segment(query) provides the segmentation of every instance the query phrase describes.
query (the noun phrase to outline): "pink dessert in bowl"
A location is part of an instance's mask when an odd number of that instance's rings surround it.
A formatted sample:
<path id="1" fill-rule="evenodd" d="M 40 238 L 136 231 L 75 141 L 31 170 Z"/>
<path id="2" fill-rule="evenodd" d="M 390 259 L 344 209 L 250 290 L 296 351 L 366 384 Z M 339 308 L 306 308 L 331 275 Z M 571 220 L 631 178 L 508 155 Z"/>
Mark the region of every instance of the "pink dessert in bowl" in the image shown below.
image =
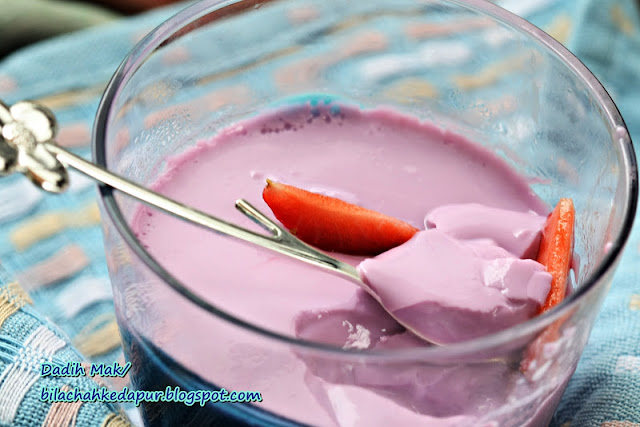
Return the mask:
<path id="1" fill-rule="evenodd" d="M 238 124 L 170 161 L 169 169 L 152 187 L 178 200 L 238 221 L 231 202 L 240 196 L 253 200 L 264 213 L 270 210 L 259 198 L 265 179 L 295 182 L 301 187 L 384 212 L 420 227 L 426 222 L 430 228 L 417 232 L 410 240 L 375 257 L 343 255 L 334 251 L 332 255 L 357 266 L 377 298 L 372 298 L 352 283 L 268 252 L 211 235 L 167 215 L 141 207 L 133 226 L 148 251 L 204 298 L 243 318 L 284 334 L 357 351 L 422 348 L 430 345 L 397 323 L 393 317 L 417 329 L 433 343 L 448 344 L 476 338 L 512 327 L 535 316 L 549 293 L 551 278 L 543 266 L 525 256 L 536 254 L 547 208 L 531 191 L 526 183 L 496 156 L 465 139 L 388 110 L 365 111 L 338 105 L 316 106 L 305 105 L 275 111 Z M 283 400 L 273 397 L 261 405 L 283 414 L 285 404 L 296 417 L 322 413 L 320 425 L 345 424 L 335 406 L 326 406 L 336 384 L 343 385 L 351 410 L 385 420 L 403 406 L 409 418 L 418 423 L 476 423 L 507 400 L 523 375 L 514 361 L 477 360 L 478 365 L 440 367 L 401 366 L 383 367 L 370 363 L 355 364 L 346 373 L 343 365 L 327 364 L 299 353 L 292 355 L 292 369 L 279 375 L 279 381 L 293 393 Z M 247 390 L 257 379 L 221 368 L 216 374 L 223 384 L 241 382 Z M 217 181 L 215 193 L 201 183 Z M 359 167 L 356 173 L 351 166 L 357 160 Z M 235 339 L 216 335 L 216 340 Z M 245 219 L 242 225 L 256 227 Z M 182 241 L 178 250 L 173 242 Z"/>
<path id="2" fill-rule="evenodd" d="M 141 407 L 145 425 L 374 426 L 378 425 L 477 426 L 547 426 L 583 350 L 631 225 L 637 192 L 635 159 L 624 123 L 599 83 L 569 52 L 534 27 L 485 1 L 310 1 L 223 2 L 203 0 L 160 26 L 131 53 L 110 83 L 97 116 L 93 150 L 98 163 L 180 201 L 257 232 L 264 231 L 236 210 L 233 202 L 242 197 L 275 219 L 261 195 L 267 179 L 339 199 L 400 220 L 419 232 L 412 239 L 381 254 L 331 254 L 361 270 L 383 304 L 352 283 L 290 259 L 202 230 L 101 187 L 107 255 L 117 317 L 135 388 L 143 390 L 203 390 L 260 392 L 262 399 L 187 405 L 179 401 L 144 402 Z M 538 315 L 545 294 L 562 297 L 563 291 L 536 263 L 541 228 L 552 206 L 565 196 L 576 201 L 576 251 L 582 259 L 575 288 L 558 307 Z M 440 346 L 421 340 L 393 319 L 399 315 L 425 329 Z M 179 63 L 164 60 L 175 49 L 190 53 Z M 464 48 L 464 57 L 444 55 L 451 42 Z M 346 102 L 335 102 L 306 93 L 334 93 Z M 300 7 L 311 7 L 303 21 L 291 22 Z M 499 35 L 500 47 L 486 41 L 485 29 Z"/>

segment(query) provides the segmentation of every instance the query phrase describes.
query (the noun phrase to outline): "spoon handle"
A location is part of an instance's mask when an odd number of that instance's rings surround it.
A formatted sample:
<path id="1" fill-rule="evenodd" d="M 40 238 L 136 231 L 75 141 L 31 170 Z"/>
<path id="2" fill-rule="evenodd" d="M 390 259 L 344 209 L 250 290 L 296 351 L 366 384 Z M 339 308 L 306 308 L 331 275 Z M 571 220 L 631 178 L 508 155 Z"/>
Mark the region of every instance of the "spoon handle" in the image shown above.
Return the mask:
<path id="1" fill-rule="evenodd" d="M 356 269 L 350 265 L 327 255 L 304 243 L 281 226 L 273 221 L 244 199 L 237 200 L 235 204 L 237 209 L 265 229 L 270 235 L 260 234 L 220 219 L 166 197 L 132 182 L 84 159 L 52 143 L 45 143 L 45 147 L 62 163 L 75 169 L 95 180 L 120 191 L 147 204 L 160 209 L 174 216 L 218 233 L 232 237 L 311 264 L 334 272 L 359 283 L 361 279 Z"/>
<path id="2" fill-rule="evenodd" d="M 236 208 L 267 231 L 269 235 L 260 234 L 220 219 L 161 195 L 113 173 L 76 155 L 53 143 L 56 127 L 55 117 L 49 110 L 42 106 L 28 102 L 20 102 L 9 108 L 0 103 L 0 174 L 7 175 L 12 172 L 21 172 L 30 177 L 32 181 L 42 189 L 56 193 L 62 192 L 68 184 L 68 176 L 66 168 L 70 166 L 103 185 L 107 185 L 147 204 L 162 210 L 174 216 L 202 227 L 296 259 L 324 269 L 364 286 L 357 269 L 306 244 L 277 224 L 245 200 L 241 199 L 236 201 Z"/>

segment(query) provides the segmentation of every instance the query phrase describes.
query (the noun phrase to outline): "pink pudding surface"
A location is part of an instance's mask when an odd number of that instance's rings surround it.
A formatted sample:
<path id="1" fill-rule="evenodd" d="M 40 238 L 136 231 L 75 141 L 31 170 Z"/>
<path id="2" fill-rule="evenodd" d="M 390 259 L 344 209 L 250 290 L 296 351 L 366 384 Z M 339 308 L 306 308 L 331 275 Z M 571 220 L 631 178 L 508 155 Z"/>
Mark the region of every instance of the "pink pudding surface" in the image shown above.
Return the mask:
<path id="1" fill-rule="evenodd" d="M 396 217 L 422 230 L 407 243 L 373 258 L 331 254 L 359 268 L 388 311 L 428 332 L 439 343 L 455 342 L 495 332 L 533 317 L 549 291 L 550 276 L 533 260 L 548 207 L 533 193 L 525 181 L 495 155 L 461 137 L 388 110 L 365 111 L 332 105 L 304 106 L 273 111 L 234 126 L 168 160 L 167 169 L 152 187 L 161 193 L 236 224 L 261 232 L 258 226 L 235 210 L 234 201 L 242 197 L 273 218 L 261 195 L 267 178 L 330 196 Z M 382 365 L 364 362 L 346 367 L 294 351 L 267 354 L 233 331 L 201 329 L 196 321 L 187 330 L 168 327 L 151 340 L 161 343 L 163 350 L 197 374 L 214 380 L 217 385 L 236 390 L 260 390 L 265 398 L 260 407 L 300 422 L 316 425 L 366 426 L 379 425 L 486 425 L 513 417 L 519 405 L 537 405 L 535 416 L 527 418 L 526 425 L 547 424 L 570 372 L 563 373 L 556 383 L 533 389 L 518 369 L 498 359 L 469 365 L 433 366 Z M 142 206 L 131 224 L 144 246 L 171 273 L 196 294 L 235 317 L 281 334 L 355 350 L 413 348 L 429 345 L 403 328 L 370 296 L 350 282 L 291 259 L 209 232 Z M 191 315 L 178 306 L 161 322 L 181 324 Z M 211 341 L 210 350 L 191 351 L 194 341 Z"/>

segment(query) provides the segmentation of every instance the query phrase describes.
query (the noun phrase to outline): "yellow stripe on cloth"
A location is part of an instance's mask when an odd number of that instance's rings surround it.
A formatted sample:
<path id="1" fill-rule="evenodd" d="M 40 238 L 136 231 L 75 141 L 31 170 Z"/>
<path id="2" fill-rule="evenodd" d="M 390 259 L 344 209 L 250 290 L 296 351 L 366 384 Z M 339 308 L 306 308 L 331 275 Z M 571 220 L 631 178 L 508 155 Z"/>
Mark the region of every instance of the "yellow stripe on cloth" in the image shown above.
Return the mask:
<path id="1" fill-rule="evenodd" d="M 398 102 L 410 104 L 424 99 L 425 98 L 436 98 L 438 95 L 438 89 L 431 83 L 422 79 L 411 77 L 400 80 L 394 83 L 386 89 L 383 92 L 385 96 L 393 99 Z"/>
<path id="2" fill-rule="evenodd" d="M 546 28 L 546 32 L 559 42 L 565 45 L 569 40 L 570 35 L 572 27 L 572 22 L 570 18 L 567 14 L 561 14 L 556 16 L 549 26 Z"/>
<path id="3" fill-rule="evenodd" d="M 535 56 L 536 52 L 532 51 L 529 53 L 516 55 L 501 61 L 494 62 L 489 64 L 484 68 L 473 74 L 460 74 L 452 77 L 453 83 L 461 90 L 471 90 L 493 85 L 499 80 L 509 74 L 525 67 L 525 65 L 533 66 L 532 58 L 537 61 L 540 59 Z"/>
<path id="4" fill-rule="evenodd" d="M 0 290 L 0 326 L 13 314 L 25 305 L 33 303 L 28 294 L 23 290 L 17 282 L 11 282 Z"/>
<path id="5" fill-rule="evenodd" d="M 112 320 L 95 329 L 98 323 L 95 319 L 76 335 L 73 342 L 76 347 L 81 353 L 89 358 L 99 355 L 107 353 L 121 346 L 121 339 L 116 321 L 110 313 L 109 316 Z M 100 316 L 103 322 L 104 317 Z"/>
<path id="6" fill-rule="evenodd" d="M 127 419 L 120 414 L 109 414 L 105 419 L 101 425 L 101 427 L 131 427 L 132 425 Z"/>
<path id="7" fill-rule="evenodd" d="M 612 7 L 610 11 L 610 16 L 612 21 L 617 28 L 623 33 L 629 36 L 632 35 L 635 29 L 632 20 L 627 15 L 622 7 L 619 3 L 615 3 Z"/>
<path id="8" fill-rule="evenodd" d="M 25 222 L 11 232 L 9 238 L 17 250 L 21 251 L 26 249 L 37 242 L 53 236 L 68 228 L 83 227 L 89 227 L 99 224 L 100 220 L 99 208 L 95 202 L 78 211 L 67 211 L 46 213 Z"/>
<path id="9" fill-rule="evenodd" d="M 82 103 L 91 102 L 98 97 L 101 96 L 106 86 L 106 81 L 103 85 L 102 83 L 96 85 L 84 88 L 67 90 L 42 97 L 34 99 L 35 102 L 42 104 L 53 110 L 66 108 L 75 106 Z"/>

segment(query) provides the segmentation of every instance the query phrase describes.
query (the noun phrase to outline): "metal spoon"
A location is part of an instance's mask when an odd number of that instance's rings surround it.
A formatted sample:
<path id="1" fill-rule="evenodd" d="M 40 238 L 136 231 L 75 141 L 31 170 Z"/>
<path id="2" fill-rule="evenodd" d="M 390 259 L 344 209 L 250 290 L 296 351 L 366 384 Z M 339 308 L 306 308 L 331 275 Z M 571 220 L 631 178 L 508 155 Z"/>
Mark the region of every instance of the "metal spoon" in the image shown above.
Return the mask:
<path id="1" fill-rule="evenodd" d="M 116 189 L 147 204 L 160 209 L 174 216 L 205 228 L 293 258 L 323 269 L 354 282 L 378 301 L 384 307 L 379 297 L 363 280 L 356 268 L 324 253 L 303 242 L 270 219 L 244 199 L 236 200 L 236 208 L 271 234 L 263 235 L 227 222 L 149 190 L 86 160 L 57 145 L 54 140 L 57 130 L 56 120 L 52 112 L 45 107 L 28 101 L 21 101 L 9 108 L 0 101 L 0 176 L 18 172 L 25 174 L 34 184 L 51 193 L 61 193 L 69 186 L 68 166 L 72 167 L 98 182 Z M 401 324 L 418 336 L 429 341 L 413 328 L 396 319 Z"/>

